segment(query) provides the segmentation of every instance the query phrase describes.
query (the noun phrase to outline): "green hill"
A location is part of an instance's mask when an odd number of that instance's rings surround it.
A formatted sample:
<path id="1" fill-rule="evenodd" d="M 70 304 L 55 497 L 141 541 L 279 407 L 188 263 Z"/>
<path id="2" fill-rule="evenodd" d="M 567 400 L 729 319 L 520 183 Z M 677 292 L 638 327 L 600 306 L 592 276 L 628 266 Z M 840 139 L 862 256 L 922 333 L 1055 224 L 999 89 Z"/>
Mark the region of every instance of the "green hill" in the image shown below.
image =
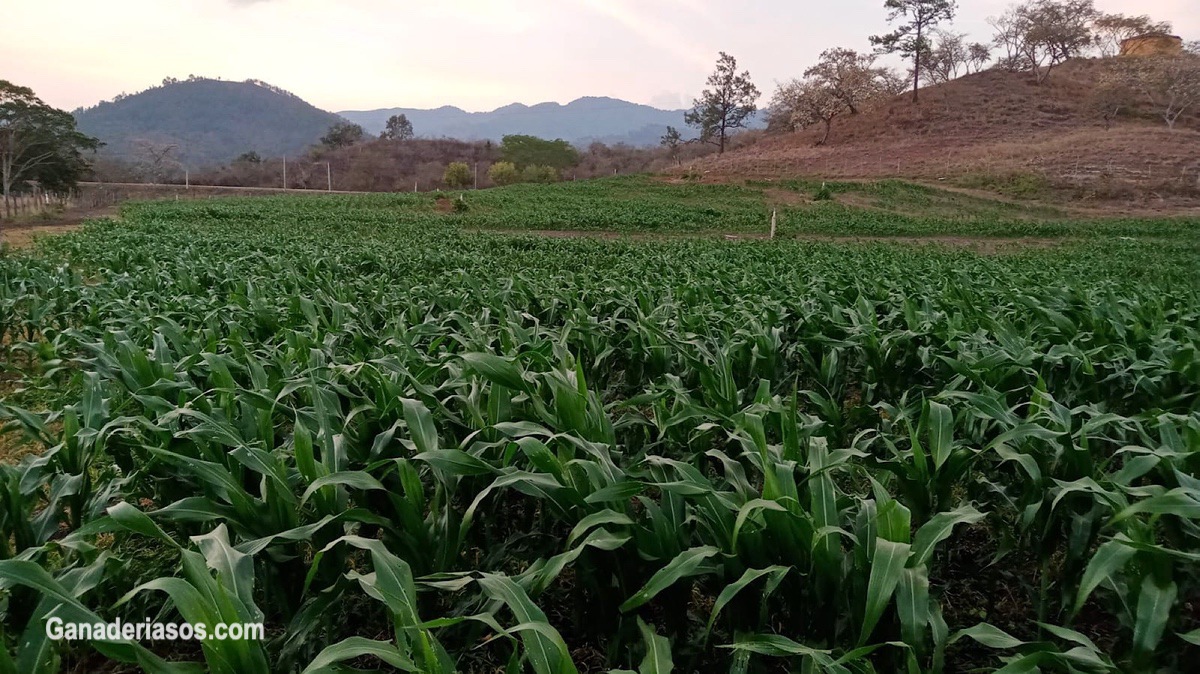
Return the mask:
<path id="1" fill-rule="evenodd" d="M 101 154 L 128 160 L 138 160 L 139 147 L 148 141 L 158 147 L 177 145 L 172 156 L 185 165 L 195 167 L 226 162 L 245 152 L 253 151 L 264 157 L 295 153 L 316 142 L 330 126 L 342 120 L 337 115 L 318 109 L 294 95 L 258 81 L 237 82 L 192 78 L 185 81 L 168 80 L 161 86 L 75 112 L 80 130 L 98 138 L 106 144 Z"/>

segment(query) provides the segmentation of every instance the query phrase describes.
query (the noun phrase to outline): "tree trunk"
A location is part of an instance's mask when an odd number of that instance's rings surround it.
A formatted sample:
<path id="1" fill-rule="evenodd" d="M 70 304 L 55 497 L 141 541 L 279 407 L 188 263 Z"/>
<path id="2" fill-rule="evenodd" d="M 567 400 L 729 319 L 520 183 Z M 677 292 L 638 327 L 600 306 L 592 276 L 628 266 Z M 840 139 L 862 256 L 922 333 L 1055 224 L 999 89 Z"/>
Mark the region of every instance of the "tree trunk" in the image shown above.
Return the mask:
<path id="1" fill-rule="evenodd" d="M 919 90 L 922 44 L 922 26 L 918 23 L 917 27 L 916 44 L 916 48 L 914 56 L 913 103 L 919 103 Z"/>
<path id="2" fill-rule="evenodd" d="M 824 134 L 821 140 L 817 144 L 817 146 L 823 146 L 826 144 L 831 132 L 831 120 L 824 120 Z"/>

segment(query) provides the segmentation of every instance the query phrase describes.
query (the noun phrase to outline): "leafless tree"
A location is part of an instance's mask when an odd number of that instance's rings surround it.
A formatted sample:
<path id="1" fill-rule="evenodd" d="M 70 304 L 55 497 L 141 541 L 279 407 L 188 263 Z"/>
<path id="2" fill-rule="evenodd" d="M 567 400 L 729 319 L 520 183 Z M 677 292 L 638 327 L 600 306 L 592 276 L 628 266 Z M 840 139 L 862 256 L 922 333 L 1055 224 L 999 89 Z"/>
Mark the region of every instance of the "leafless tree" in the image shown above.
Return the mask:
<path id="1" fill-rule="evenodd" d="M 1098 15 L 1093 0 L 1030 0 L 1012 7 L 1003 15 L 989 19 L 995 30 L 994 43 L 1007 52 L 1001 63 L 1018 64 L 1034 75 L 1038 84 L 1043 83 L 1055 67 L 1067 60 L 1085 53 L 1093 43 L 1091 22 Z"/>
<path id="2" fill-rule="evenodd" d="M 890 69 L 875 66 L 876 58 L 873 54 L 861 54 L 851 49 L 835 48 L 822 53 L 818 64 L 806 70 L 803 75 L 817 86 L 826 89 L 833 98 L 841 102 L 850 114 L 855 115 L 875 100 L 895 94 L 894 75 Z"/>
<path id="3" fill-rule="evenodd" d="M 831 132 L 833 121 L 839 116 L 848 112 L 848 108 L 843 101 L 838 98 L 830 88 L 813 79 L 793 80 L 779 85 L 770 105 L 773 114 L 783 121 L 783 126 L 787 129 L 793 131 L 821 124 L 824 128 L 824 134 L 816 145 L 823 145 L 827 142 Z"/>
<path id="4" fill-rule="evenodd" d="M 1093 40 L 1102 56 L 1113 56 L 1119 53 L 1122 43 L 1130 38 L 1151 34 L 1170 34 L 1173 29 L 1171 22 L 1156 22 L 1147 15 L 1133 16 L 1128 16 L 1121 14 L 1102 14 L 1094 19 L 1092 24 Z"/>
<path id="5" fill-rule="evenodd" d="M 923 77 L 929 81 L 936 84 L 944 83 L 957 78 L 961 73 L 967 69 L 970 55 L 968 46 L 966 42 L 966 34 L 952 32 L 944 30 L 937 30 L 932 33 L 928 53 L 922 58 Z"/>
<path id="6" fill-rule="evenodd" d="M 1191 52 L 1178 55 L 1164 55 L 1121 60 L 1116 75 L 1120 84 L 1137 93 L 1138 97 L 1152 106 L 1157 114 L 1173 129 L 1180 118 L 1193 109 L 1200 106 L 1200 56 Z"/>
<path id="7" fill-rule="evenodd" d="M 147 139 L 134 139 L 132 143 L 139 170 L 143 177 L 153 183 L 161 183 L 172 174 L 176 173 L 182 168 L 182 164 L 176 157 L 179 148 L 178 144 Z"/>

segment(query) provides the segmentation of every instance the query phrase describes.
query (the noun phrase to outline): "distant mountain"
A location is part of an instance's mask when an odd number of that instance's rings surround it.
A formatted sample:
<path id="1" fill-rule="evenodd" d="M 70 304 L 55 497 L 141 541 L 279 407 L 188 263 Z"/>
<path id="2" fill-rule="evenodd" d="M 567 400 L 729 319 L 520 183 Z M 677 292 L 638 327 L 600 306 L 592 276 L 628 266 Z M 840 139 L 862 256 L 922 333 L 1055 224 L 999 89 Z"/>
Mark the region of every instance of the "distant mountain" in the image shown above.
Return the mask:
<path id="1" fill-rule="evenodd" d="M 80 130 L 107 143 L 101 152 L 118 158 L 136 159 L 140 140 L 160 146 L 176 144 L 175 159 L 190 167 L 223 163 L 251 150 L 264 157 L 298 153 L 318 141 L 330 126 L 343 120 L 336 115 L 319 109 L 290 93 L 258 81 L 238 82 L 194 78 L 184 81 L 168 80 L 161 86 L 74 112 Z"/>
<path id="2" fill-rule="evenodd" d="M 514 103 L 489 112 L 472 113 L 450 106 L 430 110 L 401 108 L 340 112 L 341 116 L 364 127 L 368 133 L 379 134 L 390 116 L 401 114 L 407 115 L 419 137 L 433 138 L 446 137 L 467 140 L 499 140 L 506 134 L 525 134 L 550 139 L 561 138 L 578 145 L 594 141 L 609 143 L 623 142 L 635 145 L 657 145 L 668 126 L 674 126 L 685 134 L 689 133 L 683 122 L 684 110 L 663 110 L 608 97 L 584 97 L 565 105 L 550 102 L 530 106 Z"/>

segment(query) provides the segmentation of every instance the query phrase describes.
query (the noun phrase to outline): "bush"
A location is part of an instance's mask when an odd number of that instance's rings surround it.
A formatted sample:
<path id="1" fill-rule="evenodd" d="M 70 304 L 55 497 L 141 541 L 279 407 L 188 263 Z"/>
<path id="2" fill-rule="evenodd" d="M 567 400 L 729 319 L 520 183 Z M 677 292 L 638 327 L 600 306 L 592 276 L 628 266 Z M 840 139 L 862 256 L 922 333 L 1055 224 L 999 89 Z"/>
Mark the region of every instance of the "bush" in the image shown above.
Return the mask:
<path id="1" fill-rule="evenodd" d="M 815 193 L 813 199 L 815 201 L 829 201 L 833 199 L 833 194 L 825 182 L 821 186 Z"/>
<path id="2" fill-rule="evenodd" d="M 522 174 L 522 178 L 525 182 L 536 183 L 551 183 L 559 180 L 558 172 L 554 167 L 548 166 L 540 166 L 532 165 L 525 168 Z"/>
<path id="3" fill-rule="evenodd" d="M 447 166 L 443 178 L 446 185 L 452 188 L 464 188 L 472 184 L 472 174 L 470 166 L 462 162 L 453 162 Z"/>
<path id="4" fill-rule="evenodd" d="M 490 167 L 488 171 L 488 175 L 491 181 L 496 185 L 501 186 L 510 185 L 519 182 L 521 176 L 515 165 L 510 162 L 497 162 Z"/>

